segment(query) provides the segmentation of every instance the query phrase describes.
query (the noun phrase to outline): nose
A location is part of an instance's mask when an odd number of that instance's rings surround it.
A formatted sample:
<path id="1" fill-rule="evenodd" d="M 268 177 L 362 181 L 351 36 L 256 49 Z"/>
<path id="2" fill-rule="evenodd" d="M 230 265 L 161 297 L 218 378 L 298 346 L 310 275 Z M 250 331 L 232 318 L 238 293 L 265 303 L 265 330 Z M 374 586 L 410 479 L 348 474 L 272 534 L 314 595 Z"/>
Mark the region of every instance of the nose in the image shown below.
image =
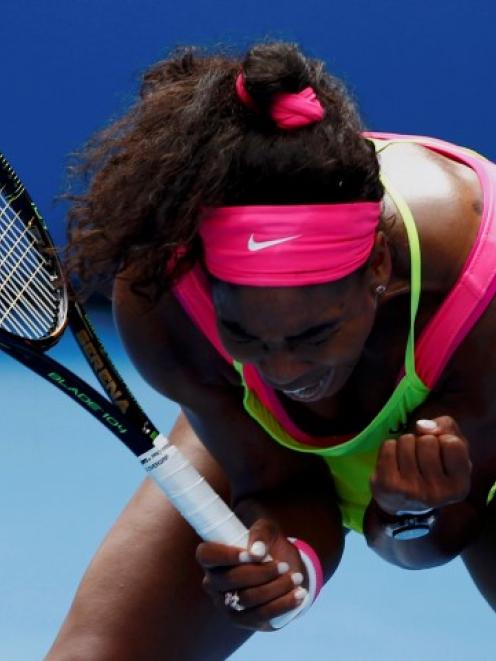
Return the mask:
<path id="1" fill-rule="evenodd" d="M 281 350 L 279 351 L 271 351 L 259 361 L 257 366 L 262 377 L 267 384 L 272 387 L 278 389 L 296 389 L 307 385 L 312 379 L 312 366 L 309 362 L 297 358 L 288 351 Z"/>

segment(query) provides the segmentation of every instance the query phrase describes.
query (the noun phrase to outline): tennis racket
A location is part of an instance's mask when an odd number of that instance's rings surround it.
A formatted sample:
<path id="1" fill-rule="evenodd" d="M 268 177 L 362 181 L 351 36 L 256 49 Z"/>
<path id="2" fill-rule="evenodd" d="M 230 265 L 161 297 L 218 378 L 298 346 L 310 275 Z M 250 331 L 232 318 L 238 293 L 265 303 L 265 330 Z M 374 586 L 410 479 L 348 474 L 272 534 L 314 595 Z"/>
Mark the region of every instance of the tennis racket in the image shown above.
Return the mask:
<path id="1" fill-rule="evenodd" d="M 246 528 L 184 456 L 150 421 L 134 398 L 104 349 L 81 305 L 75 298 L 69 283 L 65 279 L 51 239 L 39 211 L 7 160 L 0 153 L 0 348 L 52 384 L 90 413 L 134 453 L 146 471 L 154 480 L 175 507 L 203 539 L 245 548 L 249 537 Z M 68 326 L 71 330 L 83 354 L 107 396 L 101 394 L 71 371 L 44 353 L 59 341 Z"/>
<path id="2" fill-rule="evenodd" d="M 146 471 L 174 506 L 203 540 L 247 548 L 248 530 L 186 458 L 151 422 L 131 393 L 105 350 L 85 312 L 63 274 L 53 243 L 40 213 L 18 177 L 4 156 L 0 152 L 0 349 L 45 379 L 90 413 L 134 453 Z M 106 397 L 63 365 L 44 353 L 59 341 L 68 326 L 87 361 L 106 394 Z M 272 619 L 271 626 L 281 628 L 306 606 L 306 600 L 294 610 Z"/>

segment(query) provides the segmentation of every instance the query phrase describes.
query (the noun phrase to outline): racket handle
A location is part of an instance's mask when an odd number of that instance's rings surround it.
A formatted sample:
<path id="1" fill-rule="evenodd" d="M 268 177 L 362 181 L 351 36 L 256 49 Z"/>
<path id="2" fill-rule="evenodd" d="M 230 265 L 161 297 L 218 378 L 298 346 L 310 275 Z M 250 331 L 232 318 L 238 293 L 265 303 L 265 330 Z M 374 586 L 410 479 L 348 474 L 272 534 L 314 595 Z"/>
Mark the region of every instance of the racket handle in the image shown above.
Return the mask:
<path id="1" fill-rule="evenodd" d="M 139 458 L 142 465 L 173 505 L 203 540 L 247 549 L 248 543 L 248 530 L 182 453 L 161 434 L 154 440 L 154 448 L 143 454 Z M 282 628 L 302 610 L 303 605 L 288 613 L 272 619 L 270 624 L 276 629 Z M 266 560 L 272 559 L 268 556 Z"/>
<path id="2" fill-rule="evenodd" d="M 248 530 L 184 455 L 161 434 L 154 441 L 154 448 L 139 457 L 142 465 L 174 506 L 203 540 L 244 548 L 248 545 Z"/>

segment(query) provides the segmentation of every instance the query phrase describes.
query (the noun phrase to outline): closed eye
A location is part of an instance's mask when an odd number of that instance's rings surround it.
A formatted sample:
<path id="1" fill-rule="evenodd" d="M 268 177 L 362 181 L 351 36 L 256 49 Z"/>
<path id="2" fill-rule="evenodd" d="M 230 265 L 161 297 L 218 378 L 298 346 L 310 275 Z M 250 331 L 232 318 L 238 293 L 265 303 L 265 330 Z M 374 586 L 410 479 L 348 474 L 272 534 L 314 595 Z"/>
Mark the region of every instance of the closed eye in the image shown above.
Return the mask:
<path id="1" fill-rule="evenodd" d="M 244 344 L 258 340 L 258 338 L 249 334 L 237 324 L 233 322 L 230 322 L 225 320 L 221 320 L 222 326 L 227 330 L 231 340 L 237 343 Z"/>
<path id="2" fill-rule="evenodd" d="M 312 328 L 297 336 L 288 338 L 288 341 L 292 344 L 306 344 L 314 346 L 320 345 L 326 342 L 331 336 L 337 332 L 339 328 L 338 324 L 334 323 L 331 324 L 328 323 Z"/>
<path id="3" fill-rule="evenodd" d="M 337 321 L 329 322 L 310 328 L 295 336 L 290 336 L 285 338 L 290 347 L 304 344 L 315 346 L 325 343 L 330 337 L 338 331 L 339 325 Z M 251 342 L 260 341 L 259 337 L 248 334 L 238 323 L 225 320 L 220 320 L 221 325 L 227 332 L 231 340 L 240 344 L 246 344 Z"/>

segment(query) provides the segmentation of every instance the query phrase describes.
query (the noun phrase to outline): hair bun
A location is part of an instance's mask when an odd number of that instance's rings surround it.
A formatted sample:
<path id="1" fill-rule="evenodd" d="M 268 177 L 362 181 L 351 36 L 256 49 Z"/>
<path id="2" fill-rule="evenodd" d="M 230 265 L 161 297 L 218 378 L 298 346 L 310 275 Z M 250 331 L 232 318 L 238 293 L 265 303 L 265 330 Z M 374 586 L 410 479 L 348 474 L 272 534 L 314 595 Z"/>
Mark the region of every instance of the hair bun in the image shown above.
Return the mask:
<path id="1" fill-rule="evenodd" d="M 262 111 L 269 106 L 274 95 L 281 92 L 292 93 L 297 93 L 313 84 L 311 69 L 305 57 L 295 44 L 284 42 L 275 42 L 266 44 L 259 44 L 250 49 L 242 63 L 242 68 L 246 89 L 257 106 Z"/>

